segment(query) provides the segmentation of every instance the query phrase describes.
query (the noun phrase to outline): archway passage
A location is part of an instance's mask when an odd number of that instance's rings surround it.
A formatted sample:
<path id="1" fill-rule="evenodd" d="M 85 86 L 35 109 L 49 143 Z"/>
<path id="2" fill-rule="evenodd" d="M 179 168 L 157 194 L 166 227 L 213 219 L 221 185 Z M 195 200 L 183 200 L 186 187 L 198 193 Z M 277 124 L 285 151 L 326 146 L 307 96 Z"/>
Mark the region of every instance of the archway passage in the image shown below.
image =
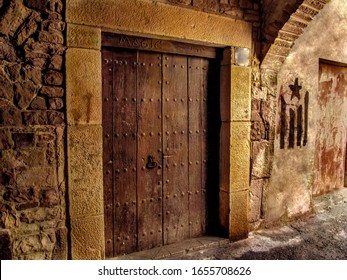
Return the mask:
<path id="1" fill-rule="evenodd" d="M 105 47 L 102 51 L 103 67 L 103 140 L 105 228 L 106 246 L 106 256 L 110 257 L 148 249 L 203 235 L 215 228 L 218 214 L 219 131 L 220 127 L 219 110 L 219 71 L 215 61 L 207 58 L 147 51 Z"/>

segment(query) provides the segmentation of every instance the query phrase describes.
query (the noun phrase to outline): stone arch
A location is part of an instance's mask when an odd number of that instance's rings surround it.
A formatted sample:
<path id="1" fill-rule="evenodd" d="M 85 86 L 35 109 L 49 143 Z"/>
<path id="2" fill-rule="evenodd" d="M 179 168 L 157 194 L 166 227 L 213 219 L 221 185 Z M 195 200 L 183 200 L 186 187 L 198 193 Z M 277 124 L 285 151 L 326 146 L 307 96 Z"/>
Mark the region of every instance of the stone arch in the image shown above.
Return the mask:
<path id="1" fill-rule="evenodd" d="M 263 3 L 264 7 L 263 18 L 263 59 L 261 64 L 261 68 L 277 73 L 288 55 L 296 40 L 303 32 L 305 28 L 310 22 L 324 7 L 331 0 L 291 0 L 287 1 L 269 0 L 264 0 Z"/>

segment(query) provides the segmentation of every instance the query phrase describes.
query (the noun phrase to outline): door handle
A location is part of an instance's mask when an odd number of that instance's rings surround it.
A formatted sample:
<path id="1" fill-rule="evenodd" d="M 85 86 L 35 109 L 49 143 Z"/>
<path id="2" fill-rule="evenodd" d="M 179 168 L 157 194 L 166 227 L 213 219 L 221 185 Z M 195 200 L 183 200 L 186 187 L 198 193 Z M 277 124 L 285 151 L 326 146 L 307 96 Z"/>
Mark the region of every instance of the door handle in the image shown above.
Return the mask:
<path id="1" fill-rule="evenodd" d="M 147 169 L 153 169 L 157 167 L 158 165 L 156 161 L 155 163 L 153 156 L 148 156 L 146 166 Z"/>

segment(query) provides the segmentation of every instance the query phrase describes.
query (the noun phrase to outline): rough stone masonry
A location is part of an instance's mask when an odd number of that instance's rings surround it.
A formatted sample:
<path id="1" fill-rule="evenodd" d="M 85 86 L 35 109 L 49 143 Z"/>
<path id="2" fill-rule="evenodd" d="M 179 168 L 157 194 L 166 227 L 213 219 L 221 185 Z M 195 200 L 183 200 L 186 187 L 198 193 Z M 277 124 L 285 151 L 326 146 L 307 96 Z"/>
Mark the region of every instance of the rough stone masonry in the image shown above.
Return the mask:
<path id="1" fill-rule="evenodd" d="M 64 78 L 63 71 L 64 37 L 63 2 L 59 0 L 12 0 L 8 1 L 0 1 L 0 259 L 67 259 L 67 236 L 65 206 L 64 145 L 65 130 L 64 119 Z"/>

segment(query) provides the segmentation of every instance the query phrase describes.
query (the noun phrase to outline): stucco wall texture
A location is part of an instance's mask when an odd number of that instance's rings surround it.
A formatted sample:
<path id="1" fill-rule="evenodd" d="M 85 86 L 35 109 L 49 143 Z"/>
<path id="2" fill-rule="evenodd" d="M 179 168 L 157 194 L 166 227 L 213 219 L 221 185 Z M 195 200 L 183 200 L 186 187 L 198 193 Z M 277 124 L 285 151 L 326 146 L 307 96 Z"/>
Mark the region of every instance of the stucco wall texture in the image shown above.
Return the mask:
<path id="1" fill-rule="evenodd" d="M 322 136 L 317 133 L 319 122 L 326 108 L 319 106 L 318 94 L 319 88 L 319 64 L 321 59 L 337 62 L 347 65 L 347 50 L 346 46 L 347 34 L 347 2 L 343 0 L 334 0 L 327 4 L 323 10 L 312 21 L 303 34 L 296 42 L 278 75 L 278 91 L 277 96 L 279 101 L 281 91 L 290 91 L 289 85 L 293 85 L 296 77 L 301 87 L 300 92 L 302 96 L 306 91 L 310 94 L 308 117 L 308 142 L 306 146 L 298 147 L 291 149 L 280 149 L 280 109 L 278 105 L 277 124 L 277 131 L 275 143 L 275 154 L 273 168 L 269 184 L 264 191 L 263 211 L 265 222 L 269 223 L 280 220 L 290 219 L 311 211 L 312 192 L 315 182 L 314 165 L 317 155 L 316 141 Z"/>

